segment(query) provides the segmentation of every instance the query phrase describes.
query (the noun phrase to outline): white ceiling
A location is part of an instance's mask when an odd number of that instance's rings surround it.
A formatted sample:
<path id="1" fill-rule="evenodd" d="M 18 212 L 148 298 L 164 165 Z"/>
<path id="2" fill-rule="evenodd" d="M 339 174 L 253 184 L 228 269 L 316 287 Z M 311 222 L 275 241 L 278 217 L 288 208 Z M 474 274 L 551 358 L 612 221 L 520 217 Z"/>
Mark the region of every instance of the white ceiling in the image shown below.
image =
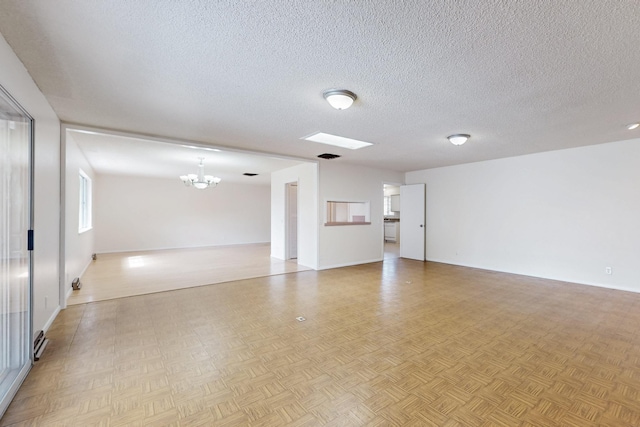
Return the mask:
<path id="1" fill-rule="evenodd" d="M 63 121 L 223 146 L 309 158 L 328 151 L 344 156 L 337 161 L 405 171 L 637 138 L 640 130 L 628 131 L 624 125 L 640 120 L 640 4 L 637 0 L 391 1 L 207 1 L 203 0 L 99 1 L 1 0 L 0 5 L 0 30 Z M 376 145 L 354 151 L 299 140 L 316 130 L 371 142 Z M 346 88 L 358 94 L 358 101 L 347 111 L 332 110 L 321 95 L 328 88 Z M 461 147 L 452 146 L 444 137 L 454 133 L 471 133 L 472 139 Z"/>
<path id="2" fill-rule="evenodd" d="M 174 179 L 178 182 L 179 176 L 192 173 L 197 175 L 199 158 L 204 157 L 205 174 L 221 177 L 223 183 L 269 184 L 271 172 L 298 165 L 300 161 L 257 154 L 251 154 L 226 150 L 219 150 L 186 144 L 169 143 L 142 138 L 136 138 L 82 130 L 69 130 L 68 135 L 78 146 L 93 168 L 96 173 Z M 259 174 L 252 177 L 244 176 L 244 172 Z"/>

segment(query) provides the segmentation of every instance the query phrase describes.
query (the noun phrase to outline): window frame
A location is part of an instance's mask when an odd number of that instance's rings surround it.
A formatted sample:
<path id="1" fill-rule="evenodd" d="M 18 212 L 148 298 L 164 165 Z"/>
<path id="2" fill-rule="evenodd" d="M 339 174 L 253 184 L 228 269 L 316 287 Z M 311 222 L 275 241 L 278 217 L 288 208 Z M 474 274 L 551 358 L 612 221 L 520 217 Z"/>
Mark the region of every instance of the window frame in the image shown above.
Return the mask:
<path id="1" fill-rule="evenodd" d="M 396 214 L 392 211 L 391 210 L 391 196 L 384 196 L 384 211 L 383 215 L 386 216 L 392 216 Z"/>
<path id="2" fill-rule="evenodd" d="M 92 229 L 92 179 L 81 169 L 79 169 L 79 203 L 78 201 L 79 211 L 78 233 L 81 234 Z"/>

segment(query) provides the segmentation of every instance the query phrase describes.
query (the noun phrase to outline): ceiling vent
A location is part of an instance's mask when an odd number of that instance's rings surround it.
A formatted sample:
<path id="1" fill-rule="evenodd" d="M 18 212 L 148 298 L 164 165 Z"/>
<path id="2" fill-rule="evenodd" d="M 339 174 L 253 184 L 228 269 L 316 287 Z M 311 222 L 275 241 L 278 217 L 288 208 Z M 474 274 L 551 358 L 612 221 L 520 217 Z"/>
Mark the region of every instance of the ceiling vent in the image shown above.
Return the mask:
<path id="1" fill-rule="evenodd" d="M 341 157 L 340 155 L 333 154 L 327 153 L 323 153 L 325 154 L 318 155 L 317 157 L 325 159 L 333 159 Z"/>
<path id="2" fill-rule="evenodd" d="M 253 173 L 245 173 L 242 175 L 252 177 L 254 176 L 256 176 L 259 174 Z"/>

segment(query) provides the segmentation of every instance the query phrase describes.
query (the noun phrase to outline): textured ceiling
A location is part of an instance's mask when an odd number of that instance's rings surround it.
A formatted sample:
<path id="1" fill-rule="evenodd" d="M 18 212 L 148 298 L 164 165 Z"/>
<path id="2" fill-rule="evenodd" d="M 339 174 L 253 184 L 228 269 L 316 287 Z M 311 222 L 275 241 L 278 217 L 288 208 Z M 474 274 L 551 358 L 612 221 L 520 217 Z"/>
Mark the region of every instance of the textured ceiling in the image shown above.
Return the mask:
<path id="1" fill-rule="evenodd" d="M 291 1 L 125 0 L 93 1 L 1 0 L 0 5 L 0 29 L 62 120 L 75 123 L 306 158 L 328 151 L 343 155 L 338 161 L 406 171 L 614 141 L 638 137 L 640 130 L 628 131 L 624 125 L 640 120 L 640 4 L 637 0 L 405 1 Z M 298 139 L 317 131 L 373 142 L 374 146 L 355 151 L 332 148 Z M 358 94 L 358 101 L 347 111 L 332 110 L 321 95 L 327 88 L 346 88 Z M 447 143 L 445 136 L 459 132 L 472 134 L 471 140 L 460 148 Z"/>

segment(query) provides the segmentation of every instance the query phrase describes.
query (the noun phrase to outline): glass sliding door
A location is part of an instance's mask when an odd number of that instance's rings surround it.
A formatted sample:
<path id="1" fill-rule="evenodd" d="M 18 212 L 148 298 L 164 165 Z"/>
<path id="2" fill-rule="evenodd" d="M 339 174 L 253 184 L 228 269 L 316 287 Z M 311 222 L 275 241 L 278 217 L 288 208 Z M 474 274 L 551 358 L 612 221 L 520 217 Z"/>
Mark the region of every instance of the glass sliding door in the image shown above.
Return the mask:
<path id="1" fill-rule="evenodd" d="M 31 255 L 28 240 L 28 234 L 32 221 L 32 205 L 31 201 L 32 189 L 32 134 L 33 122 L 31 118 L 4 89 L 0 86 L 0 418 L 5 411 L 15 393 L 29 371 L 32 363 L 32 318 L 31 297 L 32 291 L 31 278 L 32 274 Z"/>

